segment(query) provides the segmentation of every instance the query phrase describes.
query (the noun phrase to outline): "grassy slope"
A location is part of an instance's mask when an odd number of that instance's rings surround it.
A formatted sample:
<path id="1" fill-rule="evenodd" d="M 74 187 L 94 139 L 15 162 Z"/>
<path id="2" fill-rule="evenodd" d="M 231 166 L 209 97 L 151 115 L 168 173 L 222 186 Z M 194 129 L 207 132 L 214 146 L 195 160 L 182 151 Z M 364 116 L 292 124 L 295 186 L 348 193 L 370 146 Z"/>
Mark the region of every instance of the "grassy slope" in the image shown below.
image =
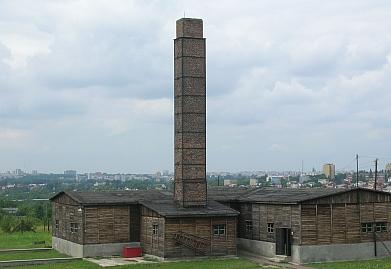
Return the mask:
<path id="1" fill-rule="evenodd" d="M 6 234 L 0 230 L 0 249 L 23 248 L 36 248 L 48 246 L 51 246 L 51 233 L 47 232 L 48 231 L 43 231 L 43 227 L 38 227 L 35 232 L 18 233 Z M 38 245 L 34 245 L 33 242 L 37 242 L 40 241 L 44 241 L 47 243 Z"/>
<path id="2" fill-rule="evenodd" d="M 30 251 L 18 251 L 10 253 L 1 253 L 0 251 L 0 261 L 16 260 L 35 259 L 52 258 L 67 257 L 67 255 L 61 254 L 56 251 L 52 250 L 48 251 L 34 251 L 36 252 Z"/>
<path id="3" fill-rule="evenodd" d="M 376 269 L 391 269 L 391 259 L 383 259 L 379 260 L 358 261 L 346 262 L 333 262 L 327 263 L 313 264 L 309 265 L 314 268 L 323 269 Z"/>
<path id="4" fill-rule="evenodd" d="M 229 260 L 209 260 L 201 261 L 181 262 L 159 263 L 155 264 L 133 265 L 125 266 L 111 267 L 109 268 L 124 269 L 200 269 L 198 268 L 207 269 L 259 269 L 263 268 L 249 261 L 242 259 L 231 259 Z M 77 261 L 68 263 L 56 264 L 55 267 L 57 269 L 77 269 L 81 268 L 86 269 L 97 269 L 102 268 L 97 265 L 86 261 Z M 52 263 L 52 265 L 27 266 L 23 267 L 13 267 L 13 269 L 50 269 L 54 268 Z"/>

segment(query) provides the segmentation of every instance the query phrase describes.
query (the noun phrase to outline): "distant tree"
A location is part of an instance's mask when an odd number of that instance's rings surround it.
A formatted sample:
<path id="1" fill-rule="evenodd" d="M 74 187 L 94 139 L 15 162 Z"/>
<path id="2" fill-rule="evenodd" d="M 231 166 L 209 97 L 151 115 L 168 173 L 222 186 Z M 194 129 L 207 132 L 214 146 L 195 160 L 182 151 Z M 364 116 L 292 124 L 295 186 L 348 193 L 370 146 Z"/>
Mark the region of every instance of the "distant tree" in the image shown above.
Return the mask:
<path id="1" fill-rule="evenodd" d="M 28 217 L 22 217 L 21 219 L 20 217 L 15 228 L 16 232 L 22 232 L 20 233 L 32 231 L 36 232 L 35 231 L 34 222 L 32 218 Z"/>
<path id="2" fill-rule="evenodd" d="M 35 231 L 35 227 L 34 220 L 30 217 L 24 217 L 6 216 L 1 219 L 0 223 L 0 227 L 4 233 L 9 233 L 22 232 L 20 233 L 31 231 Z"/>
<path id="3" fill-rule="evenodd" d="M 14 229 L 16 225 L 16 221 L 15 217 L 7 216 L 3 216 L 1 219 L 0 226 L 1 230 L 5 233 L 10 233 L 14 232 Z"/>
<path id="4" fill-rule="evenodd" d="M 343 184 L 345 179 L 346 179 L 346 174 L 344 173 L 339 173 L 335 175 L 335 183 L 338 185 Z"/>
<path id="5" fill-rule="evenodd" d="M 34 207 L 34 209 L 35 212 L 34 212 L 35 217 L 41 220 L 43 220 L 45 216 L 45 212 L 44 208 L 42 204 L 40 204 Z"/>

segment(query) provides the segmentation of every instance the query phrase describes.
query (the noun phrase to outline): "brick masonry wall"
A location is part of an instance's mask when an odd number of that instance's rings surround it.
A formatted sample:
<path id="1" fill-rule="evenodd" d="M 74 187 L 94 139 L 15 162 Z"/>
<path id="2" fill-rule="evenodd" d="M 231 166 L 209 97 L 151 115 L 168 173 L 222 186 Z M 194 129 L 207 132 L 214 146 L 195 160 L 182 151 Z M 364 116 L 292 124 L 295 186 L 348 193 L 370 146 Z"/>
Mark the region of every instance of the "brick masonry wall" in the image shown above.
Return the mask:
<path id="1" fill-rule="evenodd" d="M 206 73 L 205 40 L 203 37 L 203 27 L 202 20 L 185 18 L 177 21 L 177 37 L 174 42 L 174 89 L 175 137 L 175 187 L 174 196 L 179 205 L 184 207 L 201 206 L 206 206 L 206 98 Z"/>

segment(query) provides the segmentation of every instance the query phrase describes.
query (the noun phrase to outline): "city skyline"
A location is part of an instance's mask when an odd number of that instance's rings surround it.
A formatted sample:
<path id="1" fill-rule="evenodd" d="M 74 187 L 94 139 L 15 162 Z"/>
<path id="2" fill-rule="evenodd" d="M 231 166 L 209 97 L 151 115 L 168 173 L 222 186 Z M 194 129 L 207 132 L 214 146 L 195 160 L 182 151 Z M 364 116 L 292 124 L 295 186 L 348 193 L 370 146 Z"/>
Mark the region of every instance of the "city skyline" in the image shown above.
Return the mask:
<path id="1" fill-rule="evenodd" d="M 375 157 L 380 159 L 379 166 L 383 167 L 390 162 L 391 109 L 390 105 L 391 43 L 389 10 L 391 3 L 384 1 L 353 1 L 318 3 L 279 1 L 258 3 L 234 1 L 214 2 L 195 5 L 199 1 L 139 2 L 124 1 L 116 5 L 109 2 L 70 1 L 64 2 L 38 1 L 26 12 L 19 8 L 22 1 L 1 1 L 0 9 L 0 171 L 14 170 L 63 171 L 70 169 L 81 171 L 134 172 L 173 171 L 173 106 L 172 97 L 174 20 L 185 13 L 190 17 L 203 17 L 209 26 L 205 29 L 208 49 L 207 154 L 209 171 L 301 170 L 302 160 L 308 172 L 314 167 L 319 170 L 324 163 L 334 162 L 337 170 L 347 165 L 356 153 L 363 156 L 362 164 L 368 171 Z"/>

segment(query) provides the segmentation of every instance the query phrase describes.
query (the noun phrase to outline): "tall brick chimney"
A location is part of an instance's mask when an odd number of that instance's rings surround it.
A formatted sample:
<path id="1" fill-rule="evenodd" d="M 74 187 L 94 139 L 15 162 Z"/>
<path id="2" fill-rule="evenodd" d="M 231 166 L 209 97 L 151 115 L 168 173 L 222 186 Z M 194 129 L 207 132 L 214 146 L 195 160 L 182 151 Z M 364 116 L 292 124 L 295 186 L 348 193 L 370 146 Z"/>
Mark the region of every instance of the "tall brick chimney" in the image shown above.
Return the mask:
<path id="1" fill-rule="evenodd" d="M 203 22 L 201 19 L 183 18 L 176 21 L 176 38 L 174 41 L 174 96 L 175 106 L 174 110 L 175 116 L 175 153 L 174 199 L 181 207 L 205 207 L 207 203 L 206 162 L 206 55 L 205 38 L 203 38 Z"/>

